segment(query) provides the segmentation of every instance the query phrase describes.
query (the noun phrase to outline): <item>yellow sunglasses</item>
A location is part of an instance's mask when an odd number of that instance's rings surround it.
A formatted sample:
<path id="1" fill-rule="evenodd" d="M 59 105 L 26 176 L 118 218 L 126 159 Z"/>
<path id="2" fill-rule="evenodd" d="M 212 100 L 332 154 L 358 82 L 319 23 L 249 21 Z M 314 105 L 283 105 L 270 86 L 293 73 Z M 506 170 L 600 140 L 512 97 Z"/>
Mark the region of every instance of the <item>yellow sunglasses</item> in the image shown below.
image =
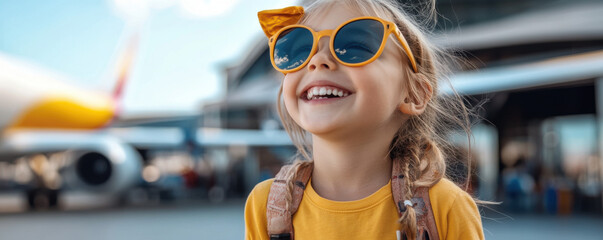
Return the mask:
<path id="1" fill-rule="evenodd" d="M 389 34 L 394 34 L 402 46 L 404 51 L 408 58 L 414 73 L 418 72 L 415 59 L 406 40 L 394 23 L 375 17 L 359 17 L 347 21 L 334 30 L 324 30 L 317 32 L 306 26 L 297 24 L 288 26 L 281 29 L 269 38 L 270 56 L 273 67 L 284 74 L 297 71 L 305 66 L 317 51 L 319 39 L 325 36 L 330 37 L 330 52 L 338 62 L 344 65 L 353 67 L 366 65 L 378 58 L 383 51 Z"/>

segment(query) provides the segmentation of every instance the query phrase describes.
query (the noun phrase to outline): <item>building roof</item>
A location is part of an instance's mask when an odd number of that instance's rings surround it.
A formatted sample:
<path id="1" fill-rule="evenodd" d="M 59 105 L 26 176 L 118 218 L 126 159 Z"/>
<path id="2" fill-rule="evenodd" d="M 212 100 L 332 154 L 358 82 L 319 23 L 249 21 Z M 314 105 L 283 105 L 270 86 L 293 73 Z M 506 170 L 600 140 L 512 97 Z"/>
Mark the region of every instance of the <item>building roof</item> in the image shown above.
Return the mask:
<path id="1" fill-rule="evenodd" d="M 464 95 L 472 95 L 506 91 L 510 91 L 559 85 L 575 83 L 581 81 L 599 78 L 603 79 L 603 51 L 598 51 L 555 58 L 542 61 L 525 64 L 483 69 L 472 71 L 460 72 L 450 77 L 450 81 L 457 92 Z M 451 93 L 450 87 L 441 87 L 442 93 Z"/>
<path id="2" fill-rule="evenodd" d="M 528 12 L 489 22 L 480 23 L 437 35 L 436 43 L 451 49 L 468 50 L 485 49 L 509 46 L 566 41 L 603 40 L 603 2 L 588 2 L 583 3 L 560 5 L 551 8 Z M 476 94 L 552 84 L 603 76 L 603 69 L 596 66 L 603 66 L 603 53 L 596 52 L 588 54 L 578 54 L 563 58 L 557 58 L 556 62 L 547 61 L 517 64 L 494 68 L 458 73 L 450 79 L 457 91 L 466 94 Z M 255 106 L 275 103 L 279 85 L 268 73 L 265 77 L 271 80 L 255 81 L 247 86 L 240 86 L 220 101 L 210 105 L 247 106 Z M 263 35 L 256 45 L 250 47 L 250 53 L 246 55 L 244 60 L 229 68 L 228 84 L 234 84 L 268 48 Z M 451 88 L 442 88 L 444 93 L 449 92 Z"/>
<path id="3" fill-rule="evenodd" d="M 553 8 L 531 11 L 495 21 L 482 23 L 457 29 L 441 34 L 436 41 L 440 45 L 454 49 L 469 50 L 538 43 L 583 40 L 603 39 L 603 2 L 592 2 L 570 5 L 564 5 Z"/>

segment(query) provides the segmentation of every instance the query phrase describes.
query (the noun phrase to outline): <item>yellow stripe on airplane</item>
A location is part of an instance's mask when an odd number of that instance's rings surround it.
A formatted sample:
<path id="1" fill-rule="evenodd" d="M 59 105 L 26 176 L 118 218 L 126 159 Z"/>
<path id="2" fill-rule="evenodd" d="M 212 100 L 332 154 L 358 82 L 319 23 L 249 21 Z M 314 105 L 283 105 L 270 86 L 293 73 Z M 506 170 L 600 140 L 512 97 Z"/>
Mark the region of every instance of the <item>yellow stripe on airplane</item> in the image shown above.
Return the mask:
<path id="1" fill-rule="evenodd" d="M 0 53 L 0 134 L 6 129 L 22 129 L 26 128 L 49 129 L 59 129 L 90 130 L 103 128 L 108 126 L 114 118 L 118 117 L 121 106 L 121 101 L 125 84 L 132 66 L 138 42 L 138 35 L 134 35 L 118 59 L 117 82 L 113 95 L 99 93 L 82 89 L 65 83 L 63 77 L 18 59 Z"/>
<path id="2" fill-rule="evenodd" d="M 114 113 L 114 103 L 109 99 L 104 103 L 93 106 L 89 105 L 83 105 L 82 102 L 78 102 L 65 98 L 56 97 L 43 100 L 35 104 L 27 109 L 17 118 L 15 122 L 9 125 L 8 129 L 25 128 L 45 128 L 68 129 L 97 129 L 106 126 L 113 119 Z"/>

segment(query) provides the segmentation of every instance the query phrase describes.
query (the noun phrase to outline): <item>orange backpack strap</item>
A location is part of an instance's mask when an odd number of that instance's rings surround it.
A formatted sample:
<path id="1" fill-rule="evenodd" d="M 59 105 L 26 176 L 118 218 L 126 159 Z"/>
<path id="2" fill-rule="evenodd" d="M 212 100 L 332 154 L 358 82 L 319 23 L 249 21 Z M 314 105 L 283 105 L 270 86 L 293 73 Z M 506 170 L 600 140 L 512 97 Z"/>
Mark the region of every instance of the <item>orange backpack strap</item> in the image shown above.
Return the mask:
<path id="1" fill-rule="evenodd" d="M 286 165 L 281 168 L 272 184 L 268 197 L 267 206 L 267 226 L 268 234 L 271 240 L 278 239 L 294 239 L 292 217 L 296 212 L 303 197 L 303 193 L 312 173 L 313 163 L 299 168 L 296 175 L 292 166 L 293 165 Z M 287 186 L 289 181 L 293 181 L 294 188 L 291 194 L 291 201 L 289 204 L 286 197 L 288 191 Z M 297 176 L 294 180 L 292 176 Z"/>
<path id="2" fill-rule="evenodd" d="M 410 200 L 414 206 L 414 209 L 416 213 L 417 221 L 417 239 L 424 240 L 422 239 L 439 240 L 439 237 L 429 197 L 429 187 L 420 187 L 415 190 L 414 197 Z M 392 166 L 392 192 L 395 204 L 397 207 L 399 216 L 402 216 L 402 214 L 406 209 L 404 202 L 405 189 L 403 186 L 404 182 L 404 171 L 401 159 L 394 159 Z"/>

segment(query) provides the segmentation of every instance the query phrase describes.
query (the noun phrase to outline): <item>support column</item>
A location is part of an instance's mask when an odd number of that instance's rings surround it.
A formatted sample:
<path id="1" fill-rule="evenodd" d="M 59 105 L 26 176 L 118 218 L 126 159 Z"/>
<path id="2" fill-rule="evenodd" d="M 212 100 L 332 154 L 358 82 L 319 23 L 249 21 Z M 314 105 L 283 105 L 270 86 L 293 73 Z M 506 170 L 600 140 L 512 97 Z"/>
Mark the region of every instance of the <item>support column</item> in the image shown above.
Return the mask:
<path id="1" fill-rule="evenodd" d="M 497 186 L 499 160 L 498 137 L 498 133 L 496 128 L 492 126 L 483 124 L 479 124 L 472 129 L 475 141 L 473 148 L 478 161 L 478 172 L 480 180 L 479 187 L 479 200 L 496 201 L 496 190 L 502 186 Z"/>
<path id="2" fill-rule="evenodd" d="M 596 109 L 597 127 L 598 131 L 597 138 L 598 139 L 597 144 L 598 160 L 599 180 L 598 178 L 600 194 L 603 194 L 603 76 L 595 80 L 595 89 Z M 601 203 L 603 209 L 603 200 Z"/>

